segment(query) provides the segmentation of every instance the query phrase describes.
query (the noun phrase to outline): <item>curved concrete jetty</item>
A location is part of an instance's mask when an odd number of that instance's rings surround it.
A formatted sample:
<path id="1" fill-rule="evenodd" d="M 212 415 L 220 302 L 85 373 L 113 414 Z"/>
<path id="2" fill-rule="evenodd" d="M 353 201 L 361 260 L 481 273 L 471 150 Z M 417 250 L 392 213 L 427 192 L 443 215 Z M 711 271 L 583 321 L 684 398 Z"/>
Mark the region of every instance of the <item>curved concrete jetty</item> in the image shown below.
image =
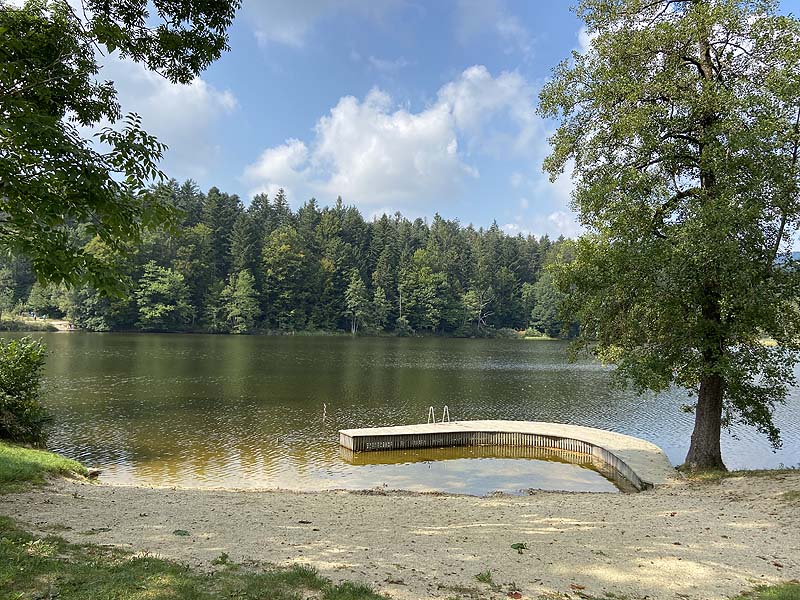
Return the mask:
<path id="1" fill-rule="evenodd" d="M 622 476 L 638 490 L 666 483 L 675 478 L 675 470 L 661 448 L 642 439 L 609 431 L 575 425 L 543 422 L 492 420 L 476 420 L 384 427 L 339 430 L 340 445 L 355 452 L 458 446 L 512 446 L 554 448 L 590 455 Z"/>

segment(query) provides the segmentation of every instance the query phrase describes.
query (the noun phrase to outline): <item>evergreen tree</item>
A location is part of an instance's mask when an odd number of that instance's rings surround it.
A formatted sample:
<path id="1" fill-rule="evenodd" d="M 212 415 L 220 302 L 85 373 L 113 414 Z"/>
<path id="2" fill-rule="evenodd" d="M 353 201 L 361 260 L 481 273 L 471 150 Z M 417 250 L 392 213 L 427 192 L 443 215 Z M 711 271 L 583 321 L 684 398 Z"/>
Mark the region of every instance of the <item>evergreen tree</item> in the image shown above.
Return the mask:
<path id="1" fill-rule="evenodd" d="M 220 192 L 218 188 L 212 187 L 206 196 L 203 211 L 203 222 L 211 231 L 211 244 L 213 256 L 214 277 L 218 279 L 226 279 L 231 269 L 233 230 L 238 217 L 242 210 L 241 203 L 237 195 L 230 195 Z"/>
<path id="2" fill-rule="evenodd" d="M 234 274 L 243 271 L 256 272 L 260 265 L 260 255 L 261 251 L 257 223 L 249 212 L 241 212 L 237 217 L 232 231 L 231 250 L 231 267 Z"/>
<path id="3" fill-rule="evenodd" d="M 252 274 L 245 269 L 231 276 L 229 283 L 222 292 L 220 299 L 224 308 L 228 329 L 231 333 L 238 334 L 246 333 L 254 328 L 256 321 L 261 314 L 258 299 L 258 294 L 255 288 L 255 280 Z"/>
<path id="4" fill-rule="evenodd" d="M 380 332 L 385 330 L 388 322 L 388 318 L 390 309 L 390 305 L 387 299 L 386 294 L 383 288 L 379 286 L 374 289 L 371 314 L 371 322 L 375 329 Z"/>
<path id="5" fill-rule="evenodd" d="M 215 280 L 209 287 L 204 299 L 203 306 L 203 323 L 209 333 L 229 333 L 229 325 L 223 297 L 223 293 L 225 289 L 225 283 L 219 280 Z"/>
<path id="6" fill-rule="evenodd" d="M 350 283 L 345 293 L 346 314 L 351 323 L 351 332 L 354 336 L 357 333 L 359 325 L 363 323 L 369 313 L 369 299 L 367 293 L 366 287 L 357 270 L 353 269 L 351 273 Z"/>
<path id="7" fill-rule="evenodd" d="M 274 230 L 268 237 L 264 246 L 263 255 L 265 314 L 267 326 L 291 331 L 305 326 L 308 308 L 307 287 L 308 260 L 302 241 L 296 230 L 290 225 L 283 225 Z"/>

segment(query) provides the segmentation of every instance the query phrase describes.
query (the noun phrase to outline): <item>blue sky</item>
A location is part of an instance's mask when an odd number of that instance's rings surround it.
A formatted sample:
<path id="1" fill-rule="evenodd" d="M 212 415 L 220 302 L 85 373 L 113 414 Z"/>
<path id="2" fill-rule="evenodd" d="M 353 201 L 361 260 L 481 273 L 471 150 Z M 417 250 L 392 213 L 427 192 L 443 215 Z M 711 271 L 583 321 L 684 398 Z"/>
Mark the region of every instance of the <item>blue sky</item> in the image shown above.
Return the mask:
<path id="1" fill-rule="evenodd" d="M 574 236 L 579 231 L 569 208 L 570 183 L 567 176 L 552 185 L 541 171 L 541 161 L 548 151 L 546 139 L 553 126 L 534 115 L 537 93 L 553 66 L 581 46 L 580 21 L 568 8 L 571 2 L 474 0 L 246 0 L 230 32 L 231 50 L 189 86 L 175 86 L 136 65 L 107 59 L 104 75 L 116 81 L 124 110 L 140 112 L 146 128 L 170 147 L 161 168 L 172 178 L 194 178 L 204 190 L 213 185 L 240 196 L 247 203 L 254 192 L 286 188 L 294 208 L 313 196 L 324 206 L 341 194 L 346 203 L 358 206 L 367 217 L 398 210 L 410 217 L 429 217 L 436 213 L 481 227 L 495 220 L 509 232 Z M 800 0 L 783 1 L 783 11 L 799 12 Z"/>

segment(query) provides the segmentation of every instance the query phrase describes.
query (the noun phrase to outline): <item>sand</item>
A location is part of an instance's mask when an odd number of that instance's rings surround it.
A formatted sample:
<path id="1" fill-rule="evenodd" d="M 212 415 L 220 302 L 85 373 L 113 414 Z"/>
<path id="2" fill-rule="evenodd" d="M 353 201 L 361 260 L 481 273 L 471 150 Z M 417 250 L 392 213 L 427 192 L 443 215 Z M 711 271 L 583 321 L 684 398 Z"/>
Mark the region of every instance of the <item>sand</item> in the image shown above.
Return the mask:
<path id="1" fill-rule="evenodd" d="M 783 496 L 788 491 L 800 492 L 800 474 L 726 479 L 717 485 L 680 481 L 635 495 L 543 492 L 524 497 L 497 496 L 487 497 L 338 492 L 237 491 L 130 487 L 61 480 L 24 494 L 0 496 L 0 513 L 13 517 L 40 533 L 56 533 L 72 541 L 107 544 L 168 557 L 202 569 L 212 569 L 211 561 L 225 551 L 235 562 L 255 561 L 286 565 L 301 563 L 312 565 L 334 580 L 355 580 L 371 584 L 388 597 L 402 599 L 445 598 L 504 598 L 513 586 L 527 598 L 560 591 L 563 597 L 623 595 L 632 599 L 723 599 L 761 583 L 775 583 L 800 578 L 800 504 Z M 499 590 L 477 581 L 474 575 L 489 570 Z M 528 544 L 521 554 L 510 547 L 516 543 Z M 190 532 L 188 538 L 172 534 L 178 528 Z"/>

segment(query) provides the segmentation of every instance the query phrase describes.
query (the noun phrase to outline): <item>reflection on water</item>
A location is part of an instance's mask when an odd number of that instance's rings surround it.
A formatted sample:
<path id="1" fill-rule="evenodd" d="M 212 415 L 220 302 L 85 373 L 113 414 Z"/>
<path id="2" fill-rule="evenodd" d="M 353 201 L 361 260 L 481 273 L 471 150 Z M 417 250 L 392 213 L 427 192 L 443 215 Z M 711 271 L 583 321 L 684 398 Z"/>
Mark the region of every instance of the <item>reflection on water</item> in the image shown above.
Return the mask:
<path id="1" fill-rule="evenodd" d="M 674 464 L 683 461 L 691 431 L 692 418 L 678 409 L 688 398 L 680 391 L 641 397 L 608 389 L 608 368 L 592 362 L 566 363 L 564 343 L 505 340 L 381 339 L 186 335 L 61 333 L 35 335 L 45 338 L 50 348 L 45 385 L 46 404 L 57 419 L 50 447 L 102 468 L 106 480 L 152 484 L 318 489 L 332 487 L 411 487 L 395 478 L 444 490 L 442 481 L 481 490 L 502 489 L 514 479 L 514 489 L 537 487 L 559 467 L 600 478 L 596 473 L 578 466 L 503 458 L 465 458 L 439 462 L 434 466 L 412 462 L 402 465 L 350 465 L 339 454 L 337 431 L 342 428 L 409 424 L 425 420 L 428 406 L 449 406 L 454 419 L 514 419 L 564 422 L 610 429 L 648 439 L 664 448 Z M 784 447 L 775 454 L 754 430 L 742 427 L 724 436 L 723 449 L 729 468 L 751 468 L 800 464 L 800 396 L 792 389 L 788 404 L 778 409 L 777 422 L 784 434 Z M 577 475 L 559 474 L 565 481 Z"/>
<path id="2" fill-rule="evenodd" d="M 351 464 L 368 466 L 403 465 L 408 471 L 413 464 L 424 463 L 429 469 L 438 471 L 445 468 L 444 461 L 454 461 L 460 463 L 456 470 L 464 476 L 457 482 L 446 481 L 441 476 L 434 479 L 427 488 L 443 491 L 482 495 L 492 491 L 500 491 L 511 494 L 522 493 L 529 489 L 609 492 L 619 490 L 635 493 L 636 488 L 611 466 L 591 455 L 556 448 L 503 446 L 499 447 L 483 446 L 461 446 L 444 448 L 427 448 L 385 451 L 354 452 L 343 447 L 338 450 L 342 459 Z M 424 478 L 425 470 L 415 469 L 408 475 L 415 474 Z M 415 482 L 409 481 L 402 489 L 410 489 Z M 482 471 L 491 471 L 491 476 L 487 478 L 488 473 Z"/>

